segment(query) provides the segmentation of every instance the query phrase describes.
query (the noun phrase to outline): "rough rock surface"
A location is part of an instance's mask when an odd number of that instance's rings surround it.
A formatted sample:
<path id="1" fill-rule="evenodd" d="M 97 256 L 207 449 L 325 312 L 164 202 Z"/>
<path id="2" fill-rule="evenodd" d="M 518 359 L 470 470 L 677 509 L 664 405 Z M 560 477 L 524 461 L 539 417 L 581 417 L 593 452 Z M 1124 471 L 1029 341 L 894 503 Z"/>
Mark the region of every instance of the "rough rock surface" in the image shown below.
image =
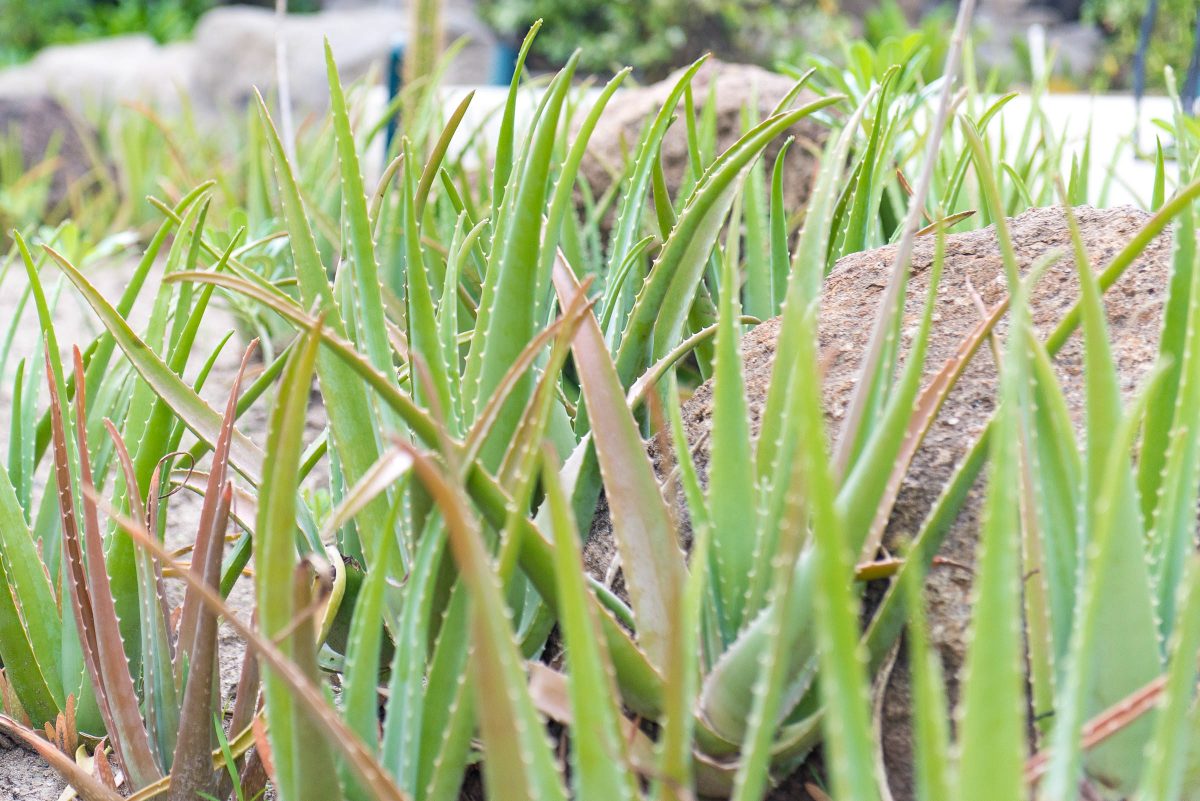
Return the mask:
<path id="1" fill-rule="evenodd" d="M 69 188 L 92 174 L 95 167 L 79 132 L 85 124 L 75 119 L 56 101 L 47 97 L 19 97 L 15 98 L 0 98 L 0 141 L 9 142 L 13 136 L 20 144 L 23 170 L 29 170 L 43 163 L 48 156 L 54 157 L 53 175 L 45 208 L 54 216 L 61 216 L 63 202 L 68 196 Z"/>
<path id="2" fill-rule="evenodd" d="M 793 79 L 752 65 L 723 63 L 710 58 L 691 81 L 698 115 L 712 90 L 716 97 L 716 154 L 721 154 L 743 134 L 743 109 L 750 103 L 758 121 L 764 120 L 795 85 Z M 660 82 L 636 89 L 623 90 L 609 106 L 593 133 L 581 169 L 594 195 L 599 198 L 618 177 L 625 153 L 635 151 L 643 126 L 659 112 L 680 76 L 679 71 Z M 800 208 L 808 196 L 818 163 L 812 149 L 821 147 L 826 137 L 828 128 L 810 117 L 797 124 L 787 133 L 797 138 L 787 155 L 784 185 L 785 206 L 790 212 Z M 667 186 L 672 198 L 677 198 L 689 164 L 686 124 L 680 118 L 669 128 L 662 143 L 661 154 Z M 764 157 L 769 169 L 786 137 L 780 137 L 765 149 Z M 817 99 L 811 92 L 802 92 L 793 107 Z M 676 114 L 682 116 L 684 103 L 681 99 Z"/>
<path id="3" fill-rule="evenodd" d="M 995 406 L 997 379 L 992 353 L 985 347 L 978 352 L 949 397 L 911 465 L 889 523 L 885 542 L 896 546 L 916 533 L 929 509 L 990 418 Z M 855 384 L 871 327 L 863 322 L 874 317 L 893 261 L 894 246 L 842 258 L 826 282 L 818 334 L 826 372 L 824 387 L 826 418 L 832 436 L 837 433 Z M 1105 295 L 1111 339 L 1124 394 L 1129 397 L 1155 359 L 1170 266 L 1170 237 L 1160 234 Z M 1000 251 L 992 228 L 947 237 L 945 265 L 925 372 L 926 383 L 981 318 L 969 290 L 973 286 L 990 308 L 1007 294 Z M 982 479 L 974 486 L 939 552 L 949 564 L 934 567 L 927 580 L 926 598 L 932 640 L 941 655 L 952 701 L 956 696 L 966 645 L 972 577 L 968 567 L 973 564 L 984 490 Z M 907 674 L 900 659 L 879 704 L 884 758 L 892 794 L 899 801 L 913 797 Z M 1100 269 L 1144 226 L 1150 215 L 1130 207 L 1102 210 L 1082 206 L 1076 210 L 1092 269 Z M 1062 208 L 1032 209 L 1008 222 L 1022 272 L 1052 250 L 1070 253 L 1071 242 Z M 752 433 L 756 436 L 775 354 L 777 318 L 752 329 L 742 340 Z M 1074 261 L 1068 256 L 1050 268 L 1033 293 L 1032 314 L 1035 327 L 1044 338 L 1079 297 Z M 712 407 L 711 384 L 702 385 L 683 408 L 687 435 L 701 476 L 707 475 Z M 933 260 L 933 239 L 918 240 L 905 308 L 902 351 L 910 346 L 928 287 L 928 269 Z M 1084 397 L 1081 341 L 1076 333 L 1054 359 L 1072 418 L 1080 426 Z M 606 515 L 598 515 L 588 544 L 587 563 L 599 577 L 613 556 Z M 1001 339 L 1007 331 L 1003 320 L 996 329 Z"/>

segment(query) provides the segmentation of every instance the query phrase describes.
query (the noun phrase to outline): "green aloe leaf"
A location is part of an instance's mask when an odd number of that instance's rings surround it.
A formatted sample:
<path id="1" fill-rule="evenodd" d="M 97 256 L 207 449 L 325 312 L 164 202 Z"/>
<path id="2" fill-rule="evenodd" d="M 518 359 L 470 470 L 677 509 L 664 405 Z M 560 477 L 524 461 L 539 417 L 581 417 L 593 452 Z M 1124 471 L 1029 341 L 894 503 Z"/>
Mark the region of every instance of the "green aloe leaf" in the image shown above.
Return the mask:
<path id="1" fill-rule="evenodd" d="M 464 402 L 469 420 L 491 394 L 511 364 L 535 333 L 537 303 L 533 296 L 537 288 L 539 258 L 552 152 L 568 87 L 577 59 L 576 55 L 555 78 L 545 97 L 536 123 L 530 134 L 512 185 L 507 191 L 504 208 L 498 211 L 496 231 L 488 261 L 478 316 L 472 337 L 466 365 Z M 483 451 L 483 463 L 490 467 L 498 464 L 530 391 L 530 381 L 522 381 Z"/>
<path id="2" fill-rule="evenodd" d="M 1083 613 L 1096 617 L 1077 619 L 1065 693 L 1078 705 L 1056 719 L 1054 737 L 1055 749 L 1064 753 L 1082 720 L 1111 706 L 1158 676 L 1161 670 L 1160 646 L 1130 457 L 1133 452 L 1132 434 L 1113 440 L 1113 433 L 1141 424 L 1140 413 L 1122 413 L 1120 387 L 1110 346 L 1098 281 L 1089 266 L 1074 215 L 1067 209 L 1067 218 L 1075 245 L 1075 258 L 1080 281 L 1087 385 L 1087 436 L 1084 523 L 1081 551 L 1088 556 L 1082 571 Z M 1090 774 L 1109 786 L 1132 790 L 1142 770 L 1141 752 L 1151 731 L 1152 717 L 1139 720 L 1088 753 L 1086 766 Z M 1073 780 L 1076 766 L 1064 756 L 1052 769 L 1046 793 Z M 1100 636 L 1092 627 L 1102 619 L 1107 631 L 1120 632 L 1120 637 Z M 1105 671 L 1093 672 L 1094 665 L 1105 665 Z"/>
<path id="3" fill-rule="evenodd" d="M 54 476 L 62 529 L 62 551 L 71 612 L 78 634 L 87 679 L 94 693 L 105 728 L 113 738 L 114 751 L 119 763 L 138 787 L 154 781 L 162 775 L 150 749 L 121 639 L 117 615 L 106 569 L 86 440 L 86 404 L 83 394 L 78 395 L 76 406 L 76 465 L 82 496 L 82 534 L 80 508 L 73 489 L 66 410 L 58 389 L 66 382 L 56 380 L 48 345 L 45 359 L 51 409 Z M 83 381 L 82 359 L 77 348 L 75 358 L 77 382 Z"/>
<path id="4" fill-rule="evenodd" d="M 912 713 L 913 747 L 917 797 L 930 801 L 948 801 L 952 798 L 950 761 L 945 756 L 950 752 L 949 713 L 940 655 L 930 648 L 928 624 L 924 611 L 923 572 L 914 568 L 906 575 L 902 588 L 909 606 L 909 618 L 906 643 L 912 686 Z"/>
<path id="5" fill-rule="evenodd" d="M 309 394 L 319 341 L 315 333 L 310 333 L 285 369 L 278 401 L 272 411 L 268 436 L 268 451 L 273 455 L 263 476 L 256 528 L 255 574 L 260 628 L 265 636 L 273 639 L 284 633 L 278 646 L 285 658 L 302 659 L 312 648 L 312 626 L 294 626 L 295 616 L 307 613 L 290 591 L 278 591 L 293 586 L 296 561 L 296 505 L 299 467 Z M 283 798 L 331 801 L 341 798 L 333 754 L 324 733 L 303 711 L 287 682 L 272 667 L 264 671 L 263 684 L 276 781 Z M 305 645 L 297 642 L 304 637 L 311 641 Z M 302 662 L 298 668 L 308 670 Z"/>
<path id="6" fill-rule="evenodd" d="M 1000 401 L 996 416 L 996 435 L 990 439 L 990 474 L 977 562 L 969 646 L 965 664 L 959 715 L 958 797 L 1002 801 L 1013 801 L 1024 796 L 1022 770 L 1026 753 L 1025 691 L 1021 626 L 1018 493 L 1020 482 L 1017 444 L 1019 440 L 1018 391 L 1026 372 L 1022 365 L 1025 339 L 1019 335 L 1011 337 L 1001 369 Z M 1015 303 L 1018 333 L 1028 311 L 1023 297 Z"/>
<path id="7" fill-rule="evenodd" d="M 738 279 L 734 258 L 727 254 L 723 267 L 724 290 L 720 293 L 720 315 L 716 339 L 712 435 L 707 517 L 712 527 L 709 556 L 713 593 L 720 626 L 726 645 L 734 639 L 746 620 L 748 587 L 754 567 L 756 548 L 761 547 L 753 516 L 747 512 L 754 508 L 756 491 L 748 411 L 740 350 L 741 328 L 739 324 Z"/>
<path id="8" fill-rule="evenodd" d="M 842 96 L 831 96 L 811 103 L 799 109 L 771 117 L 751 130 L 713 163 L 690 197 L 637 297 L 624 332 L 616 358 L 617 373 L 626 387 L 652 361 L 666 354 L 677 344 L 700 278 L 728 212 L 738 180 L 770 141 L 803 118 L 842 100 Z"/>
<path id="9" fill-rule="evenodd" d="M 625 740 L 620 727 L 623 720 L 617 704 L 612 668 L 593 608 L 587 602 L 579 535 L 560 481 L 553 451 L 543 449 L 543 473 L 554 531 L 556 572 L 560 596 L 559 618 L 571 667 L 568 678 L 573 718 L 571 729 L 572 780 L 575 797 L 582 800 L 633 799 L 638 795 L 633 773 L 629 768 L 625 751 Z"/>
<path id="10" fill-rule="evenodd" d="M 450 483 L 435 464 L 424 454 L 412 449 L 415 473 L 436 501 L 444 516 L 452 552 L 471 594 L 471 628 L 474 647 L 472 678 L 478 698 L 478 715 L 487 757 L 484 764 L 485 780 L 489 796 L 499 799 L 566 799 L 566 795 L 542 723 L 529 696 L 526 673 L 509 621 L 502 591 L 462 489 Z"/>
<path id="11" fill-rule="evenodd" d="M 115 342 L 141 376 L 197 436 L 211 443 L 215 443 L 221 426 L 221 416 L 199 397 L 192 388 L 167 367 L 148 345 L 137 336 L 114 307 L 108 302 L 77 268 L 54 250 L 47 250 L 95 312 L 100 321 L 113 336 Z M 260 483 L 264 458 L 262 450 L 235 430 L 231 436 L 230 457 L 231 464 L 256 485 Z"/>
<path id="12" fill-rule="evenodd" d="M 864 655 L 859 647 L 858 606 L 851 579 L 854 555 L 834 502 L 835 490 L 828 458 L 820 384 L 799 377 L 819 375 L 816 348 L 816 308 L 805 313 L 801 329 L 805 345 L 800 349 L 793 391 L 796 395 L 799 429 L 802 437 L 799 455 L 805 488 L 804 503 L 811 522 L 816 564 L 813 590 L 819 662 L 821 667 L 820 691 L 826 708 L 825 728 L 834 795 L 839 798 L 872 799 L 880 796 L 872 769 L 874 749 L 872 742 Z"/>
<path id="13" fill-rule="evenodd" d="M 1200 453 L 1188 422 L 1200 415 L 1200 281 L 1196 277 L 1198 257 L 1195 247 L 1197 216 L 1194 208 L 1183 214 L 1175 236 L 1176 242 L 1170 290 L 1160 352 L 1170 363 L 1168 378 L 1177 382 L 1177 387 L 1166 387 L 1150 408 L 1154 417 L 1147 420 L 1145 443 L 1161 444 L 1162 438 L 1150 435 L 1166 433 L 1166 450 L 1162 455 L 1160 472 L 1151 485 L 1139 481 L 1139 490 L 1154 490 L 1150 557 L 1157 598 L 1157 608 L 1160 630 L 1165 637 L 1173 628 L 1176 614 L 1175 601 L 1195 538 L 1195 511 L 1200 470 Z M 1175 296 L 1175 292 L 1186 293 L 1186 312 Z M 1162 425 L 1170 425 L 1169 432 L 1161 432 Z M 1143 507 L 1150 505 L 1143 497 Z"/>
<path id="14" fill-rule="evenodd" d="M 1142 801 L 1183 797 L 1189 745 L 1194 745 L 1196 732 L 1191 724 L 1189 707 L 1194 708 L 1195 683 L 1197 668 L 1195 656 L 1200 648 L 1200 559 L 1192 555 L 1184 572 L 1185 578 L 1179 585 L 1179 618 L 1172 635 L 1171 657 L 1164 697 L 1154 736 L 1146 750 L 1147 765 L 1135 798 Z"/>
<path id="15" fill-rule="evenodd" d="M 387 340 L 384 308 L 374 242 L 356 144 L 351 128 L 345 97 L 330 44 L 325 40 L 325 58 L 342 192 L 342 202 L 349 242 L 357 305 L 357 314 L 361 316 L 361 329 L 355 332 L 354 340 L 362 347 L 378 370 L 386 372 L 392 368 L 391 347 Z"/>
<path id="16" fill-rule="evenodd" d="M 54 590 L 43 568 L 34 539 L 7 473 L 0 466 L 0 568 L 0 657 L 4 665 L 6 678 L 13 686 L 21 703 L 36 726 L 52 720 L 65 705 L 61 676 L 54 656 L 62 646 L 62 624 Z"/>
<path id="17" fill-rule="evenodd" d="M 259 106 L 271 154 L 275 164 L 281 202 L 289 234 L 288 238 L 304 307 L 324 314 L 324 325 L 343 338 L 347 336 L 346 322 L 340 315 L 309 220 L 310 208 L 305 205 L 298 183 L 282 142 L 263 101 L 259 96 Z M 366 474 L 379 455 L 378 424 L 365 387 L 351 375 L 351 370 L 345 363 L 322 351 L 318 357 L 317 372 L 339 461 L 351 485 Z M 374 553 L 378 538 L 385 535 L 388 509 L 385 500 L 379 499 L 362 511 L 359 531 L 367 533 L 368 539 L 361 544 L 368 561 Z M 365 212 L 360 205 L 353 215 L 361 229 Z M 393 373 L 389 371 L 377 374 L 395 384 Z M 361 291 L 372 292 L 379 287 L 377 283 Z M 383 357 L 381 353 L 372 353 L 372 357 Z M 369 240 L 369 230 L 363 235 Z M 390 366 L 390 348 L 387 357 Z"/>

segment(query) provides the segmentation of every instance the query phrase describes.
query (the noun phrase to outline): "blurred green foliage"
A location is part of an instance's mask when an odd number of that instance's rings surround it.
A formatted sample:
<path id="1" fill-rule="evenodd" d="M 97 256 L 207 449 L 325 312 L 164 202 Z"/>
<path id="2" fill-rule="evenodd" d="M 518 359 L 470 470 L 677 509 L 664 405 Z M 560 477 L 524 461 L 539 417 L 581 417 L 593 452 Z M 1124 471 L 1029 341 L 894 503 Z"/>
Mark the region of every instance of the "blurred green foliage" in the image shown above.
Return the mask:
<path id="1" fill-rule="evenodd" d="M 828 49 L 835 38 L 833 34 L 845 24 L 830 4 L 814 0 L 698 0 L 686 3 L 670 0 L 482 0 L 479 13 L 499 34 L 517 40 L 537 18 L 544 22 L 532 54 L 554 65 L 565 63 L 573 51 L 583 46 L 580 67 L 588 71 L 611 72 L 625 65 L 633 66 L 642 77 L 656 79 L 710 51 L 722 59 L 771 65 L 779 60 L 793 58 L 798 49 Z"/>
<path id="2" fill-rule="evenodd" d="M 1133 55 L 1137 48 L 1140 25 L 1148 4 L 1145 0 L 1090 0 L 1085 7 L 1085 18 L 1100 25 L 1108 35 L 1109 46 L 1099 68 L 1097 79 L 1102 87 L 1131 87 Z M 1147 88 L 1160 90 L 1164 88 L 1163 69 L 1168 66 L 1173 67 L 1180 81 L 1189 63 L 1200 5 L 1194 0 L 1160 0 L 1156 23 L 1146 57 Z"/>
<path id="3" fill-rule="evenodd" d="M 224 4 L 221 0 L 0 0 L 0 64 L 23 61 L 47 45 L 71 43 L 109 36 L 144 33 L 161 43 L 187 37 L 202 14 L 214 6 Z M 311 12 L 318 10 L 319 0 L 288 0 L 289 12 Z M 274 6 L 273 0 L 258 0 L 242 4 Z"/>
<path id="4" fill-rule="evenodd" d="M 50 44 L 68 43 L 105 36 L 145 32 L 161 42 L 179 38 L 187 35 L 200 15 L 215 3 L 210 0 L 0 0 L 0 53 L 6 61 L 19 60 Z"/>

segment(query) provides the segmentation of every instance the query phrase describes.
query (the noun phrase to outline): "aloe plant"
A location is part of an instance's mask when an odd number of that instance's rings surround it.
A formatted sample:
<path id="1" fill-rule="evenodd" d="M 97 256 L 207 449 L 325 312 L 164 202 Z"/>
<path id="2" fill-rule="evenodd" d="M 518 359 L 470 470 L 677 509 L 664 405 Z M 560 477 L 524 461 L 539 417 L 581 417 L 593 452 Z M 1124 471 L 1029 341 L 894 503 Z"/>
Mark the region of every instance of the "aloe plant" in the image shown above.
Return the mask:
<path id="1" fill-rule="evenodd" d="M 362 117 L 327 48 L 330 117 L 286 143 L 262 101 L 251 111 L 245 152 L 230 174 L 153 208 L 162 219 L 122 297 L 114 302 L 95 289 L 65 227 L 35 243 L 13 236 L 46 348 L 17 365 L 8 462 L 0 470 L 0 656 L 6 728 L 33 746 L 89 800 L 117 797 L 103 770 L 82 767 L 63 747 L 104 737 L 134 797 L 248 797 L 269 777 L 284 799 L 454 799 L 480 770 L 486 795 L 497 798 L 763 797 L 822 743 L 831 798 L 881 798 L 868 685 L 908 622 L 919 795 L 926 798 L 1071 797 L 1084 781 L 1148 799 L 1186 794 L 1196 770 L 1192 695 L 1200 604 L 1192 587 L 1196 457 L 1187 424 L 1196 401 L 1196 195 L 1192 133 L 1175 121 L 1180 166 L 1173 195 L 1161 155 L 1152 222 L 1093 278 L 1079 245 L 1081 304 L 1045 342 L 1034 336 L 1027 301 L 1044 265 L 1021 277 L 1003 220 L 1026 202 L 1096 200 L 1084 157 L 1065 181 L 1057 174 L 1061 145 L 1040 112 L 1016 138 L 970 72 L 965 2 L 941 86 L 922 85 L 925 54 L 857 51 L 849 73 L 827 64 L 797 76 L 796 90 L 722 153 L 712 152 L 712 100 L 696 103 L 686 69 L 636 143 L 617 191 L 594 199 L 578 175 L 590 136 L 627 75 L 621 72 L 584 106 L 573 89 L 575 59 L 543 86 L 528 126 L 516 122 L 522 75 L 513 78 L 494 143 L 462 128 L 472 96 L 445 114 L 431 90 L 405 97 L 397 146 L 375 187 L 365 177 L 362 156 L 384 125 Z M 909 462 L 964 367 L 1008 308 L 997 413 L 900 561 L 855 567 L 860 554 L 874 555 Z M 839 257 L 895 240 L 899 256 L 875 320 L 863 378 L 837 438 L 825 428 L 816 333 L 825 274 Z M 968 489 L 986 468 L 988 489 L 971 640 L 955 731 L 915 590 Z M 1152 239 L 1173 224 L 1176 248 L 1158 368 L 1130 405 L 1116 382 L 1100 298 Z M 997 225 L 1010 298 L 923 387 L 946 235 L 956 226 Z M 198 352 L 213 301 L 224 301 L 267 339 L 261 373 L 244 387 L 240 371 L 222 413 L 201 392 L 224 347 Z M 782 163 L 761 163 L 762 151 L 799 120 L 815 114 L 832 127 L 806 210 L 784 209 Z M 756 440 L 751 437 L 739 341 L 748 324 L 779 312 L 778 352 Z M 167 492 L 193 459 L 205 462 L 203 513 L 183 567 L 163 545 L 172 520 Z M 1049 359 L 1077 327 L 1086 341 L 1087 403 L 1082 452 Z M 938 239 L 928 296 L 905 359 L 895 346 L 914 236 Z M 54 324 L 57 273 L 88 305 L 105 332 L 64 366 Z M 626 592 L 619 594 L 581 569 L 581 549 L 603 491 Z M 710 376 L 714 400 L 708 473 L 702 478 L 683 433 L 682 385 Z M 213 684 L 217 617 L 237 628 L 249 652 L 231 710 Z M 666 196 L 659 148 L 671 124 L 686 126 L 692 163 L 680 197 Z M 860 631 L 861 578 L 896 573 L 866 631 Z M 245 570 L 252 569 L 258 622 L 223 601 Z M 131 310 L 160 260 L 164 268 L 144 325 L 131 326 Z M 239 423 L 255 404 L 270 407 L 265 438 Z M 187 585 L 176 623 L 163 586 L 176 577 Z M 325 430 L 306 434 L 315 386 Z M 36 499 L 37 470 L 51 470 L 55 487 Z M 963 48 L 968 55 L 965 100 L 955 96 Z M 474 175 L 468 159 L 481 152 L 494 173 Z M 607 237 L 599 223 L 609 205 L 620 210 Z M 33 365 L 47 363 L 46 407 Z M 565 663 L 544 652 L 548 640 L 563 644 Z M 805 84 L 822 96 L 793 108 Z M 1027 725 L 1026 708 L 1055 712 Z M 336 700 L 322 671 L 338 674 Z"/>

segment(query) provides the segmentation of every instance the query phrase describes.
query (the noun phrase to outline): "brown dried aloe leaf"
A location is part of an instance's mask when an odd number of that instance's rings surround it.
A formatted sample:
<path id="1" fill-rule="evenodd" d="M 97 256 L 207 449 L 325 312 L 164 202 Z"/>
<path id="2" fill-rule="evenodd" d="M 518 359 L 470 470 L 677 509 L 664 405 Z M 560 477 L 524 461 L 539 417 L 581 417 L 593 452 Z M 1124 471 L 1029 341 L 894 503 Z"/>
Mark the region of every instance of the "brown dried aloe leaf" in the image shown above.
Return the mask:
<path id="1" fill-rule="evenodd" d="M 257 348 L 258 340 L 253 340 L 247 348 L 230 392 L 220 430 L 216 441 L 195 543 L 190 569 L 195 576 L 202 577 L 215 554 L 219 570 L 220 557 L 224 546 L 224 525 L 218 533 L 215 523 L 229 471 L 230 448 L 237 416 L 237 403 L 242 380 L 251 358 Z M 184 598 L 179 633 L 177 667 L 185 660 L 194 665 L 195 639 L 201 603 L 193 585 L 189 585 Z"/>
<path id="2" fill-rule="evenodd" d="M 115 754 L 134 786 L 140 787 L 161 777 L 162 773 L 151 749 L 137 694 L 125 652 L 118 615 L 105 562 L 105 551 L 95 498 L 87 437 L 86 394 L 81 351 L 76 347 L 73 352 L 76 381 L 76 433 L 84 516 L 83 549 L 87 555 L 85 569 L 93 633 L 94 663 L 89 669 L 105 718 L 109 736 Z M 56 426 L 55 437 L 60 433 Z"/>
<path id="3" fill-rule="evenodd" d="M 217 616 L 209 609 L 201 607 L 195 619 L 187 682 L 180 710 L 179 733 L 172 762 L 172 778 L 169 801 L 188 801 L 212 791 L 215 779 L 211 754 L 214 747 L 214 680 L 219 648 Z M 227 481 L 218 498 L 209 536 L 210 542 L 218 544 L 209 548 L 202 566 L 202 579 L 207 585 L 219 591 L 222 549 L 218 546 L 224 542 L 224 533 L 228 526 L 230 507 L 232 503 L 232 484 Z M 191 566 L 194 572 L 199 560 L 194 558 Z"/>

